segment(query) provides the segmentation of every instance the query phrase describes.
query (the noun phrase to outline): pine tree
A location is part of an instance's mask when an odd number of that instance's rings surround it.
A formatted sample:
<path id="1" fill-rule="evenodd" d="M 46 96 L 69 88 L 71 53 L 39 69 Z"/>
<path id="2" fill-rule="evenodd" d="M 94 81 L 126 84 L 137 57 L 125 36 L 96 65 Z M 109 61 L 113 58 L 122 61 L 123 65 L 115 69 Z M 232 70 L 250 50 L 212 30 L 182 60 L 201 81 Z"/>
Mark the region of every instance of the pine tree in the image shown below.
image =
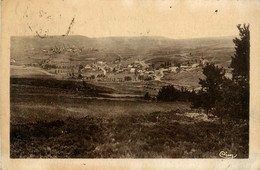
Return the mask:
<path id="1" fill-rule="evenodd" d="M 221 98 L 221 87 L 224 80 L 225 71 L 224 69 L 214 65 L 215 64 L 208 64 L 204 67 L 203 68 L 203 74 L 204 74 L 206 78 L 204 79 L 200 79 L 199 84 L 201 85 L 202 89 L 199 94 L 201 97 L 200 96 L 201 107 L 203 107 L 206 111 L 207 114 L 209 110 L 215 107 L 216 101 L 220 100 Z"/>
<path id="2" fill-rule="evenodd" d="M 234 56 L 230 57 L 232 58 L 232 60 L 230 67 L 234 70 L 232 70 L 233 78 L 235 80 L 242 80 L 246 82 L 249 82 L 249 74 L 250 48 L 250 36 L 249 25 L 246 26 L 245 23 L 242 28 L 240 23 L 237 27 L 239 31 L 239 34 L 240 38 L 237 38 L 233 39 L 233 41 L 235 45 L 235 52 Z"/>
<path id="3" fill-rule="evenodd" d="M 160 89 L 158 93 L 157 98 L 160 101 L 175 101 L 179 99 L 180 97 L 180 93 L 174 86 L 170 85 L 166 86 L 164 86 Z"/>
<path id="4" fill-rule="evenodd" d="M 239 31 L 239 34 L 240 38 L 236 38 L 232 41 L 235 43 L 235 54 L 232 58 L 232 62 L 231 62 L 230 66 L 232 69 L 233 80 L 236 85 L 236 92 L 239 92 L 238 93 L 235 97 L 238 99 L 236 113 L 238 118 L 239 117 L 240 117 L 248 119 L 249 117 L 249 83 L 250 57 L 250 36 L 249 25 L 244 24 L 242 28 L 240 23 L 237 27 Z"/>

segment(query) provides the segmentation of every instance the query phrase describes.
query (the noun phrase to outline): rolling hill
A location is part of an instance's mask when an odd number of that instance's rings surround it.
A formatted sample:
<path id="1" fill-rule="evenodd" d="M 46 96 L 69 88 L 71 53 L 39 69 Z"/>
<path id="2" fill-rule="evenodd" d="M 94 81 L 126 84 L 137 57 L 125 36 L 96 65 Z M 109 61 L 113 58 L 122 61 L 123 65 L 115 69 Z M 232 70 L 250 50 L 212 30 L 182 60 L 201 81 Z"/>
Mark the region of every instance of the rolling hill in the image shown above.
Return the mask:
<path id="1" fill-rule="evenodd" d="M 24 63 L 29 63 L 39 59 L 39 60 L 51 54 L 45 51 L 54 48 L 81 48 L 82 50 L 76 53 L 67 53 L 65 54 L 75 59 L 82 60 L 88 59 L 113 60 L 120 56 L 123 60 L 134 60 L 139 59 L 147 61 L 151 60 L 156 61 L 157 57 L 161 60 L 168 59 L 175 59 L 179 57 L 180 60 L 186 60 L 195 59 L 203 56 L 205 58 L 222 65 L 226 66 L 234 50 L 234 45 L 232 41 L 233 37 L 208 38 L 192 39 L 183 39 L 179 40 L 156 36 L 152 37 L 115 37 L 93 38 L 86 37 L 84 36 L 73 35 L 69 36 L 52 36 L 44 38 L 40 38 L 35 36 L 31 36 L 11 37 L 11 58 Z M 33 57 L 36 60 L 32 60 Z"/>
<path id="2" fill-rule="evenodd" d="M 120 64 L 125 67 L 129 64 L 137 60 L 141 60 L 147 63 L 154 64 L 154 69 L 166 62 L 169 62 L 173 64 L 178 63 L 186 63 L 184 62 L 198 63 L 201 57 L 222 66 L 229 71 L 228 67 L 231 61 L 231 57 L 234 53 L 233 37 L 206 38 L 194 39 L 183 39 L 179 40 L 156 36 L 152 37 L 115 37 L 93 38 L 82 36 L 72 35 L 74 36 L 52 36 L 44 38 L 40 38 L 35 36 L 11 37 L 11 59 L 16 61 L 11 65 L 17 65 L 18 67 L 12 67 L 11 72 L 12 74 L 21 76 L 20 72 L 23 76 L 25 70 L 29 75 L 36 72 L 31 68 L 26 70 L 22 69 L 14 70 L 28 64 L 31 65 L 42 63 L 49 60 L 55 63 L 68 62 L 85 65 L 100 60 L 104 61 L 111 66 L 116 66 L 115 61 L 120 57 Z M 192 71 L 182 72 L 175 75 L 166 76 L 164 79 L 175 84 L 197 87 L 199 78 L 202 78 L 202 69 L 197 69 Z M 40 75 L 41 77 L 44 70 L 42 70 Z"/>

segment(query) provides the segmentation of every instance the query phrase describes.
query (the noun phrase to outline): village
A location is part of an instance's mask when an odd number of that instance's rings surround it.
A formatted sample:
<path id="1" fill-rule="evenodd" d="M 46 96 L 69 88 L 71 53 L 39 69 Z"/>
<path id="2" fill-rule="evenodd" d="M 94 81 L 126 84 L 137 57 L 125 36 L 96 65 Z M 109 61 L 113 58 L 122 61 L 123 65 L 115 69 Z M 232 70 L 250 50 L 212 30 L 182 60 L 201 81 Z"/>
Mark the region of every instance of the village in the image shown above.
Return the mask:
<path id="1" fill-rule="evenodd" d="M 83 48 L 78 48 L 72 47 L 68 48 L 62 47 L 57 47 L 46 50 L 42 48 L 42 51 L 47 57 L 38 62 L 33 62 L 25 66 L 35 67 L 39 67 L 43 69 L 57 78 L 66 79 L 75 79 L 89 81 L 119 82 L 130 81 L 148 81 L 155 80 L 160 81 L 168 74 L 172 75 L 188 71 L 194 70 L 204 66 L 210 62 L 202 57 L 198 60 L 196 59 L 192 60 L 188 60 L 184 62 L 180 63 L 165 61 L 161 61 L 158 63 L 147 62 L 143 60 L 137 59 L 129 63 L 122 61 L 121 57 L 116 58 L 112 61 L 105 61 L 101 59 L 88 60 L 88 59 L 80 61 L 71 59 L 71 53 L 75 56 L 79 56 Z M 91 53 L 99 51 L 98 49 L 90 48 L 86 50 Z M 16 63 L 15 59 L 11 59 L 11 65 Z"/>
<path id="2" fill-rule="evenodd" d="M 41 66 L 50 73 L 54 74 L 57 77 L 64 79 L 79 79 L 89 81 L 107 81 L 112 82 L 135 81 L 148 81 L 155 80 L 159 81 L 163 78 L 165 74 L 177 74 L 182 72 L 194 70 L 195 69 L 201 67 L 209 62 L 203 58 L 201 58 L 198 63 L 187 62 L 179 64 L 166 62 L 156 67 L 151 63 L 145 63 L 145 61 L 135 60 L 134 62 L 127 64 L 121 64 L 120 59 L 118 59 L 113 63 L 108 63 L 101 60 L 95 61 L 84 65 L 78 62 L 68 61 L 64 61 L 56 62 L 52 61 L 51 64 L 46 64 Z"/>

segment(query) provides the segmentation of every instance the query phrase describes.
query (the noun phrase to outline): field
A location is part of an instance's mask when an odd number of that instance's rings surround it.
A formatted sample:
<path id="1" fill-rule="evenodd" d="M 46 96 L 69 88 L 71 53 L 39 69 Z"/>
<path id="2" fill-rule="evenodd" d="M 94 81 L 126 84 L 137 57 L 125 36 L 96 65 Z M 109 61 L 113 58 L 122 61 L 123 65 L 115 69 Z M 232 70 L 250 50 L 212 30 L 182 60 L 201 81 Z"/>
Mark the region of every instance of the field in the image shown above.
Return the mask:
<path id="1" fill-rule="evenodd" d="M 18 66 L 12 65 L 10 66 L 11 68 L 11 75 L 14 77 L 35 77 L 33 78 L 38 77 L 54 77 L 51 74 L 44 70 L 36 67 L 32 67 Z"/>
<path id="2" fill-rule="evenodd" d="M 216 118 L 209 118 L 198 110 L 190 109 L 190 103 L 176 102 L 166 102 L 146 101 L 140 98 L 104 97 L 98 93 L 104 93 L 104 91 L 100 91 L 99 87 L 95 88 L 96 92 L 89 94 L 76 91 L 77 83 L 71 86 L 73 88 L 66 88 L 67 82 L 52 80 L 41 80 L 44 86 L 37 85 L 36 79 L 11 79 L 11 140 L 11 158 L 124 158 L 218 158 L 220 151 L 237 154 L 237 158 L 248 158 L 248 144 L 249 136 L 248 123 L 240 120 L 234 121 L 224 120 L 223 124 Z M 94 88 L 92 85 L 86 85 L 90 88 Z M 109 93 L 109 88 L 105 93 Z"/>

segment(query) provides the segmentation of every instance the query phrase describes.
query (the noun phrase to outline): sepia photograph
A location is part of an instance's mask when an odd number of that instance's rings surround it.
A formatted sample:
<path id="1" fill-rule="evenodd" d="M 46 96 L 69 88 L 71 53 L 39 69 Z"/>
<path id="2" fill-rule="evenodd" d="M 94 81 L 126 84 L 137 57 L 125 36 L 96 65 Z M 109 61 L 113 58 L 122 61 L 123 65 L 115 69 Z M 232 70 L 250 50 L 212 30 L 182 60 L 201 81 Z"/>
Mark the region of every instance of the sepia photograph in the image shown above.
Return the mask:
<path id="1" fill-rule="evenodd" d="M 260 28 L 252 21 L 256 20 L 252 14 L 259 12 L 259 1 L 241 2 L 229 1 L 227 7 L 224 2 L 212 1 L 173 1 L 168 0 L 148 1 L 121 0 L 109 1 L 82 1 L 60 0 L 55 1 L 45 0 L 41 1 L 29 0 L 20 1 L 12 0 L 6 7 L 6 13 L 14 9 L 10 17 L 2 16 L 11 21 L 10 27 L 8 68 L 10 73 L 8 77 L 10 83 L 8 87 L 10 99 L 9 136 L 9 159 L 70 159 L 75 158 L 88 159 L 113 158 L 134 159 L 140 158 L 161 159 L 248 159 L 251 152 L 249 148 L 251 120 L 252 118 L 250 106 L 252 98 L 250 91 L 252 83 L 251 76 L 252 67 L 251 48 L 258 48 L 251 43 L 251 29 Z"/>

